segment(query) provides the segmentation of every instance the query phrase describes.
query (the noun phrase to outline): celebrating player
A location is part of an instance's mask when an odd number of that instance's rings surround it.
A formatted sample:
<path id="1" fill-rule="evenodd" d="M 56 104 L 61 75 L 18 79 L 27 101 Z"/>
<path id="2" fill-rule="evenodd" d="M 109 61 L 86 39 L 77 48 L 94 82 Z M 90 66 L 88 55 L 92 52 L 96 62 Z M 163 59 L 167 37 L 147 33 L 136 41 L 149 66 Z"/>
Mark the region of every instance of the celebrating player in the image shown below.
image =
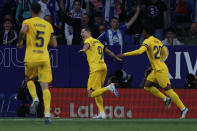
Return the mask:
<path id="1" fill-rule="evenodd" d="M 28 89 L 32 97 L 33 101 L 30 107 L 30 113 L 35 114 L 38 106 L 39 100 L 36 93 L 36 88 L 33 79 L 38 76 L 38 80 L 40 83 L 43 93 L 43 98 L 45 110 L 44 112 L 45 114 L 45 121 L 47 125 L 51 122 L 50 107 L 51 98 L 51 94 L 48 88 L 48 83 L 52 82 L 52 75 L 50 61 L 48 49 L 47 50 L 48 45 L 55 47 L 57 46 L 57 42 L 55 36 L 53 36 L 53 28 L 51 24 L 44 20 L 40 18 L 41 10 L 41 6 L 37 3 L 33 3 L 31 7 L 31 10 L 32 18 L 23 21 L 21 29 L 19 33 L 19 37 L 17 45 L 20 48 L 24 47 L 23 46 L 23 41 L 25 34 L 26 36 L 26 52 L 24 61 L 25 63 L 25 73 L 27 84 Z"/>
<path id="2" fill-rule="evenodd" d="M 145 82 L 145 84 L 144 89 L 149 92 L 156 96 L 164 101 L 166 105 L 166 109 L 168 110 L 170 106 L 171 100 L 172 99 L 173 101 L 178 107 L 182 112 L 180 118 L 185 118 L 189 110 L 184 105 L 177 94 L 174 91 L 171 87 L 170 81 L 168 75 L 168 68 L 166 64 L 164 62 L 165 57 L 167 56 L 167 52 L 161 41 L 156 38 L 153 36 L 154 32 L 154 27 L 151 25 L 146 25 L 144 29 L 144 36 L 145 40 L 143 42 L 142 46 L 138 49 L 137 50 L 118 55 L 119 58 L 122 58 L 126 56 L 132 56 L 141 54 L 146 51 L 147 55 L 152 67 L 152 71 L 148 76 Z M 166 96 L 155 87 L 153 85 L 154 83 L 158 83 L 165 91 L 165 92 L 169 97 Z"/>
<path id="3" fill-rule="evenodd" d="M 99 40 L 92 38 L 91 34 L 91 30 L 87 27 L 83 27 L 81 31 L 81 35 L 84 41 L 84 45 L 82 49 L 78 52 L 84 52 L 86 53 L 90 72 L 88 82 L 88 96 L 92 98 L 95 98 L 95 101 L 99 110 L 99 115 L 94 118 L 99 119 L 105 119 L 106 117 L 106 115 L 104 111 L 103 103 L 102 94 L 109 90 L 109 91 L 113 92 L 115 96 L 118 96 L 118 93 L 116 89 L 115 90 L 115 85 L 116 84 L 112 83 L 106 87 L 102 88 L 104 85 L 105 78 L 107 73 L 107 67 L 104 60 L 104 52 L 106 53 L 118 61 L 122 61 L 122 59 L 118 58 L 115 54 L 108 49 L 104 47 L 104 46 Z"/>

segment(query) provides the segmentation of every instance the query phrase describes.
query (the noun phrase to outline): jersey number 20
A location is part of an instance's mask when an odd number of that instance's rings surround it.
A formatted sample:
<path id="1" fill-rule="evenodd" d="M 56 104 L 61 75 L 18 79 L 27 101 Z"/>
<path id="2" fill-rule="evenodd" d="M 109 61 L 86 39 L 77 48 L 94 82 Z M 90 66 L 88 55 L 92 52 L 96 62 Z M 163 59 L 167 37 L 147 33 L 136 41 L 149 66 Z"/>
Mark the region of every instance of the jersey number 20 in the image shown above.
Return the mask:
<path id="1" fill-rule="evenodd" d="M 35 43 L 36 46 L 39 47 L 43 47 L 44 45 L 44 39 L 41 35 L 45 34 L 44 33 L 43 31 L 37 31 L 36 34 L 36 40 L 39 40 L 39 43 Z"/>
<path id="2" fill-rule="evenodd" d="M 161 50 L 161 46 L 155 46 L 154 45 L 153 50 L 157 50 L 156 51 L 154 55 L 155 59 L 160 59 Z"/>

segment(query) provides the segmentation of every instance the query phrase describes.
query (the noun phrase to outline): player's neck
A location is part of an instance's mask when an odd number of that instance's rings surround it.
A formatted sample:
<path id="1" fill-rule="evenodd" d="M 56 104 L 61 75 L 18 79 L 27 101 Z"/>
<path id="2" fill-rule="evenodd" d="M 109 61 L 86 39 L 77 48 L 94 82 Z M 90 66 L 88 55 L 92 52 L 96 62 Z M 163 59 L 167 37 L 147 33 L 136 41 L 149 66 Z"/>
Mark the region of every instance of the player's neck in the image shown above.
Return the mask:
<path id="1" fill-rule="evenodd" d="M 85 40 L 91 37 L 92 36 L 87 36 L 83 39 Z"/>
<path id="2" fill-rule="evenodd" d="M 40 17 L 40 14 L 31 14 L 33 19 L 35 17 Z"/>
<path id="3" fill-rule="evenodd" d="M 146 37 L 145 35 L 145 39 L 147 39 L 152 35 L 147 35 Z"/>

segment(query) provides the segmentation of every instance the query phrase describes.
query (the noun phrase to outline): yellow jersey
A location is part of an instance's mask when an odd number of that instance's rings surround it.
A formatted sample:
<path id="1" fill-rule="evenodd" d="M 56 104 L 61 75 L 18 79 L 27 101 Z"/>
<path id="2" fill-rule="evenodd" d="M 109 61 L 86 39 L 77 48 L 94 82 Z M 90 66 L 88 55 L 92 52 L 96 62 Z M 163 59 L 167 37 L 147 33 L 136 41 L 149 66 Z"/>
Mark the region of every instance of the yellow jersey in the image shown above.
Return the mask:
<path id="1" fill-rule="evenodd" d="M 25 57 L 24 61 L 27 62 L 35 62 L 46 61 L 50 61 L 48 49 L 48 45 L 51 37 L 51 35 L 54 31 L 53 32 L 53 28 L 51 24 L 44 20 L 39 17 L 35 17 L 23 21 L 23 25 L 24 24 L 28 26 L 28 29 L 26 33 L 26 50 Z"/>
<path id="2" fill-rule="evenodd" d="M 84 40 L 84 44 L 88 44 L 90 45 L 88 50 L 86 52 L 87 60 L 89 65 L 90 71 L 90 73 L 97 71 L 100 71 L 107 70 L 107 67 L 104 60 L 104 45 L 98 40 L 91 37 L 88 38 Z"/>
<path id="3" fill-rule="evenodd" d="M 160 70 L 164 70 L 168 71 L 168 68 L 164 62 L 162 55 L 162 53 L 163 55 L 165 51 L 166 52 L 165 48 L 160 40 L 159 40 L 153 36 L 150 36 L 150 37 L 144 40 L 142 46 L 145 46 L 147 48 L 146 52 L 151 65 L 153 70 L 159 71 Z"/>

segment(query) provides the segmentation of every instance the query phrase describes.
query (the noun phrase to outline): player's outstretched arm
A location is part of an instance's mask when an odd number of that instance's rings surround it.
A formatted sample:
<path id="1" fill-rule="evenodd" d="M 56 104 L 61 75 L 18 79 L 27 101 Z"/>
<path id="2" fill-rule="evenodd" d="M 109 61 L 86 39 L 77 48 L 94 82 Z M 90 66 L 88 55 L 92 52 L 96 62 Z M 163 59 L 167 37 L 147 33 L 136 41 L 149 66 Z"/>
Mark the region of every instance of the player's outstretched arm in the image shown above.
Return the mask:
<path id="1" fill-rule="evenodd" d="M 52 35 L 50 39 L 49 45 L 55 48 L 57 47 L 57 43 L 56 36 Z"/>
<path id="2" fill-rule="evenodd" d="M 82 49 L 78 51 L 78 53 L 82 53 L 85 52 L 89 49 L 90 45 L 91 44 L 88 43 L 84 44 L 84 45 Z"/>
<path id="3" fill-rule="evenodd" d="M 117 61 L 122 61 L 122 59 L 116 56 L 112 51 L 107 48 L 104 48 L 104 52 L 113 58 Z"/>
<path id="4" fill-rule="evenodd" d="M 118 54 L 118 57 L 121 58 L 125 57 L 126 56 L 130 56 L 139 55 L 143 53 L 147 50 L 147 47 L 143 46 L 142 45 L 139 49 L 129 52 L 124 53 L 122 54 Z"/>
<path id="5" fill-rule="evenodd" d="M 19 35 L 17 45 L 18 48 L 22 48 L 23 46 L 23 40 L 27 31 L 28 31 L 28 25 L 24 24 L 23 24 L 19 33 Z"/>

